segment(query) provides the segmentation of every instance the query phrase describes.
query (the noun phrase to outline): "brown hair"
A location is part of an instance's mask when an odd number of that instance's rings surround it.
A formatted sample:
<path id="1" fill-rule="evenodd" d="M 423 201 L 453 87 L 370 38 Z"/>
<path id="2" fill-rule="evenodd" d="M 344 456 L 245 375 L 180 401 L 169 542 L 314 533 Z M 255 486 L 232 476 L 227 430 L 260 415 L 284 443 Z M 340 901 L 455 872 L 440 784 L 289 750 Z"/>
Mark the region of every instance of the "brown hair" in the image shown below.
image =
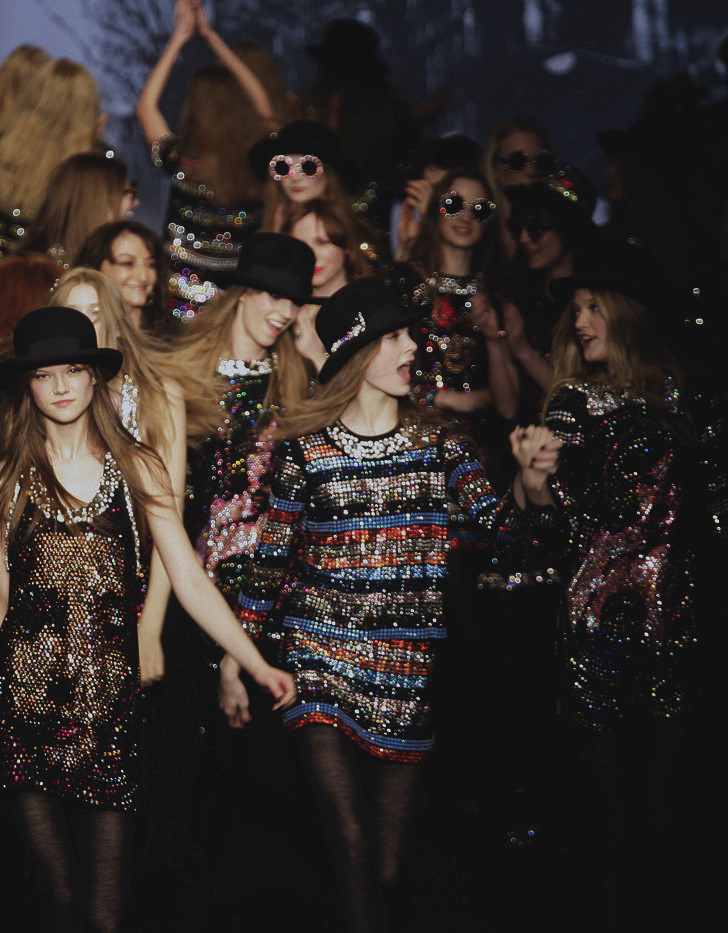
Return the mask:
<path id="1" fill-rule="evenodd" d="M 104 223 L 120 219 L 121 202 L 128 176 L 127 166 L 122 160 L 94 152 L 74 154 L 59 164 L 51 175 L 44 200 L 39 209 L 28 238 L 23 244 L 21 252 L 46 252 L 60 247 L 63 256 L 52 256 L 60 262 L 65 259 L 65 267 L 75 264 L 77 254 L 91 232 Z"/>
<path id="2" fill-rule="evenodd" d="M 7 117 L 25 86 L 39 66 L 50 60 L 50 56 L 42 49 L 36 46 L 28 44 L 21 44 L 8 54 L 0 66 L 0 135 L 4 131 Z"/>
<path id="3" fill-rule="evenodd" d="M 281 230 L 283 234 L 293 235 L 292 230 L 296 223 L 311 214 L 321 221 L 330 241 L 345 252 L 345 268 L 347 283 L 372 273 L 364 251 L 360 245 L 370 243 L 375 234 L 371 227 L 353 213 L 351 207 L 328 198 L 316 198 L 295 208 L 289 215 Z"/>
<path id="4" fill-rule="evenodd" d="M 0 338 L 10 338 L 15 326 L 24 315 L 45 303 L 61 271 L 54 261 L 45 256 L 13 256 L 0 260 Z"/>
<path id="5" fill-rule="evenodd" d="M 113 242 L 123 233 L 132 233 L 141 239 L 155 262 L 157 277 L 149 303 L 142 310 L 142 328 L 150 334 L 158 333 L 167 321 L 169 298 L 169 276 L 164 248 L 160 238 L 147 227 L 135 221 L 120 220 L 103 224 L 90 233 L 82 245 L 75 264 L 99 270 L 103 261 L 113 262 Z"/>

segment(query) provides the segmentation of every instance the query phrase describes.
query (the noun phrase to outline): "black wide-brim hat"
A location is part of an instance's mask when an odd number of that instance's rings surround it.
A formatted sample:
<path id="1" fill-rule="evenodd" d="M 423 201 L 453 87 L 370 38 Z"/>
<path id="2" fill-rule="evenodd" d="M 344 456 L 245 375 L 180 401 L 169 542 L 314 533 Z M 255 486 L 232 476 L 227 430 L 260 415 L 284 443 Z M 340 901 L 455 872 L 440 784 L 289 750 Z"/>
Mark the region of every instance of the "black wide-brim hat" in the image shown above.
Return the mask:
<path id="1" fill-rule="evenodd" d="M 381 78 L 388 72 L 388 65 L 378 56 L 379 35 L 373 28 L 355 19 L 338 19 L 328 23 L 321 43 L 306 45 L 306 53 L 324 69 L 342 77 L 356 77 L 360 79 L 362 74 L 374 74 Z"/>
<path id="2" fill-rule="evenodd" d="M 409 326 L 422 319 L 422 309 L 404 306 L 398 293 L 379 279 L 372 277 L 365 277 L 356 280 L 337 291 L 322 304 L 315 323 L 317 333 L 327 352 L 328 356 L 319 374 L 319 382 L 325 384 L 360 350 L 386 334 Z"/>
<path id="3" fill-rule="evenodd" d="M 302 155 L 313 155 L 336 170 L 347 190 L 352 193 L 360 189 L 364 181 L 358 168 L 345 154 L 338 135 L 326 125 L 306 120 L 299 120 L 286 125 L 277 133 L 271 133 L 269 138 L 261 140 L 250 149 L 248 158 L 251 169 L 260 179 L 265 179 L 268 173 L 269 163 L 274 156 L 298 153 Z"/>
<path id="4" fill-rule="evenodd" d="M 574 275 L 552 281 L 549 287 L 552 296 L 557 303 L 565 307 L 570 303 L 577 289 L 601 292 L 614 292 L 632 299 L 645 308 L 654 308 L 666 297 L 660 283 L 659 269 L 649 255 L 641 247 L 630 245 L 604 249 L 593 262 L 588 264 Z"/>
<path id="5" fill-rule="evenodd" d="M 223 289 L 235 285 L 241 285 L 287 298 L 297 305 L 321 302 L 311 295 L 312 282 L 315 266 L 315 254 L 307 244 L 293 237 L 277 233 L 254 233 L 243 242 L 240 250 L 237 269 L 218 276 L 218 282 Z"/>
<path id="6" fill-rule="evenodd" d="M 590 221 L 596 204 L 596 190 L 586 175 L 574 166 L 559 164 L 555 171 L 537 179 L 528 185 L 510 185 L 505 187 L 505 193 L 511 205 L 512 214 L 540 216 L 540 214 L 557 212 L 559 216 L 580 216 Z"/>
<path id="7" fill-rule="evenodd" d="M 7 388 L 26 372 L 45 366 L 79 363 L 94 366 L 108 379 L 113 378 L 120 370 L 122 363 L 122 355 L 118 350 L 98 347 L 96 333 L 93 323 L 81 312 L 67 307 L 53 306 L 32 311 L 19 320 L 13 333 L 14 356 L 0 362 L 0 387 Z"/>

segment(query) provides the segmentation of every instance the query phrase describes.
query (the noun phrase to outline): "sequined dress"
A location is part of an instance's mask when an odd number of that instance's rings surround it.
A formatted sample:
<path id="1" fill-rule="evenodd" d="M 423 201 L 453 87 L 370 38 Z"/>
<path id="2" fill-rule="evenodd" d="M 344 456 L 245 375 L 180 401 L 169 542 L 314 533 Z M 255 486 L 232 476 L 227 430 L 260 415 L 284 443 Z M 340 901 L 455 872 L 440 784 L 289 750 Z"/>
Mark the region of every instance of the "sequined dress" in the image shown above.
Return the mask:
<path id="1" fill-rule="evenodd" d="M 218 374 L 226 383 L 220 398 L 220 406 L 224 417 L 217 433 L 189 457 L 185 517 L 185 523 L 203 564 L 231 605 L 235 606 L 240 586 L 240 556 L 254 549 L 262 516 L 267 506 L 270 479 L 271 445 L 257 438 L 254 429 L 264 415 L 264 400 L 272 368 L 270 360 L 246 361 L 224 359 L 219 362 Z"/>
<path id="2" fill-rule="evenodd" d="M 255 554 L 245 573 L 238 611 L 243 621 L 260 626 L 279 608 L 284 663 L 295 677 L 299 702 L 283 716 L 288 730 L 319 722 L 338 727 L 374 756 L 401 761 L 419 760 L 432 748 L 432 679 L 437 647 L 447 635 L 443 622 L 443 593 L 450 542 L 449 508 L 466 512 L 503 543 L 519 537 L 525 517 L 509 500 L 501 501 L 492 490 L 471 443 L 460 435 L 413 426 L 376 438 L 359 438 L 339 424 L 286 444 L 272 485 L 270 507 Z"/>
<path id="3" fill-rule="evenodd" d="M 594 731 L 612 730 L 622 718 L 637 715 L 669 718 L 692 708 L 696 690 L 697 640 L 693 589 L 694 585 L 698 471 L 676 407 L 673 419 L 658 416 L 628 390 L 613 391 L 600 384 L 577 383 L 566 387 L 551 401 L 545 422 L 564 442 L 553 490 L 568 523 L 568 580 L 560 626 L 560 652 L 564 682 L 564 709 L 575 722 Z"/>
<path id="4" fill-rule="evenodd" d="M 192 319 L 199 308 L 217 294 L 220 275 L 237 270 L 239 251 L 243 241 L 260 226 L 262 208 L 259 204 L 223 205 L 217 202 L 213 191 L 203 184 L 191 181 L 187 176 L 194 171 L 195 163 L 181 151 L 178 137 L 167 133 L 152 148 L 153 163 L 168 174 L 172 183 L 165 242 L 170 264 L 170 305 L 173 315 L 182 322 Z"/>
<path id="5" fill-rule="evenodd" d="M 100 489 L 89 504 L 71 514 L 79 534 L 53 519 L 43 487 L 36 476 L 31 479 L 31 495 L 8 553 L 10 593 L 8 614 L 0 630 L 0 778 L 4 788 L 42 790 L 94 806 L 135 810 L 138 791 L 138 735 L 137 706 L 139 687 L 137 621 L 142 595 L 139 541 L 127 490 L 115 462 L 107 455 Z"/>

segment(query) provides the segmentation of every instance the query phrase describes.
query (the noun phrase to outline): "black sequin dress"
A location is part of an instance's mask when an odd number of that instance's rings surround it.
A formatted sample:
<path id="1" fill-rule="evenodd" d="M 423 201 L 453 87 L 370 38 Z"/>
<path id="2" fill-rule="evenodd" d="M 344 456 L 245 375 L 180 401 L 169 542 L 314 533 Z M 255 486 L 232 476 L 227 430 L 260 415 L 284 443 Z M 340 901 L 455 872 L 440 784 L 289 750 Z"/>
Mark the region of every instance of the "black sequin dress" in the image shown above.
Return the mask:
<path id="1" fill-rule="evenodd" d="M 138 788 L 138 733 L 137 708 L 139 681 L 137 622 L 143 590 L 139 553 L 139 541 L 128 492 L 114 461 L 107 455 L 100 489 L 89 504 L 71 514 L 76 530 L 53 518 L 40 480 L 32 478 L 31 494 L 8 552 L 10 591 L 8 613 L 0 631 L 0 780 L 5 788 L 45 791 L 94 806 L 126 810 L 136 809 Z"/>
<path id="2" fill-rule="evenodd" d="M 673 391 L 674 417 L 657 413 L 628 390 L 611 390 L 601 384 L 579 383 L 565 387 L 550 402 L 545 422 L 564 442 L 553 490 L 567 521 L 568 580 L 560 626 L 564 710 L 577 724 L 595 731 L 612 730 L 622 718 L 636 715 L 669 718 L 693 708 L 696 693 L 697 645 L 694 588 L 699 501 L 697 465 Z"/>

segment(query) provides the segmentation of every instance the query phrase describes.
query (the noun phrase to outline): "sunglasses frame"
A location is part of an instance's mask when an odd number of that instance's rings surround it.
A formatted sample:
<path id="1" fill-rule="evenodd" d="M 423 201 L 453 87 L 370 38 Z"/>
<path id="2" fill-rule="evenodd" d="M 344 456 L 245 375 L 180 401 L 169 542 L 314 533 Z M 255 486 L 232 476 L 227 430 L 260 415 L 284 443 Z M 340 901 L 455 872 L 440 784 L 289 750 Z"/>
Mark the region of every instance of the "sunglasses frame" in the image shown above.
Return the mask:
<path id="1" fill-rule="evenodd" d="M 544 176 L 554 171 L 556 160 L 554 153 L 547 149 L 541 149 L 532 157 L 528 156 L 525 150 L 521 149 L 514 149 L 504 157 L 498 156 L 494 156 L 494 161 L 498 163 L 506 166 L 508 172 L 512 174 L 522 174 L 529 165 L 540 175 Z M 521 156 L 522 163 L 519 168 L 513 164 L 513 156 Z M 542 167 L 539 167 L 539 162 L 541 162 Z"/>
<path id="2" fill-rule="evenodd" d="M 555 225 L 551 224 L 545 224 L 538 221 L 536 217 L 529 215 L 517 225 L 510 217 L 506 222 L 506 226 L 509 233 L 514 240 L 518 240 L 524 228 L 529 238 L 534 243 L 538 243 L 541 239 L 544 233 L 556 229 Z"/>
<path id="3" fill-rule="evenodd" d="M 448 220 L 454 218 L 467 209 L 472 217 L 485 226 L 491 222 L 495 215 L 496 209 L 496 204 L 487 197 L 478 198 L 471 202 L 467 201 L 456 191 L 453 190 L 448 193 L 441 196 L 438 203 L 440 215 Z M 447 209 L 447 201 L 455 198 L 459 198 L 462 206 L 453 211 Z M 475 206 L 487 206 L 489 210 L 488 214 L 480 215 L 475 209 Z"/>
<path id="4" fill-rule="evenodd" d="M 298 174 L 311 179 L 318 179 L 324 172 L 324 166 L 322 161 L 316 156 L 312 154 L 305 154 L 299 160 L 295 160 L 289 155 L 281 154 L 275 156 L 270 160 L 268 168 L 269 174 L 274 181 L 278 182 L 287 177 Z M 311 174 L 304 172 L 302 166 L 306 163 L 313 163 L 316 167 L 315 172 Z M 277 170 L 277 165 L 282 162 L 287 165 L 289 170 L 284 174 L 280 174 Z"/>

